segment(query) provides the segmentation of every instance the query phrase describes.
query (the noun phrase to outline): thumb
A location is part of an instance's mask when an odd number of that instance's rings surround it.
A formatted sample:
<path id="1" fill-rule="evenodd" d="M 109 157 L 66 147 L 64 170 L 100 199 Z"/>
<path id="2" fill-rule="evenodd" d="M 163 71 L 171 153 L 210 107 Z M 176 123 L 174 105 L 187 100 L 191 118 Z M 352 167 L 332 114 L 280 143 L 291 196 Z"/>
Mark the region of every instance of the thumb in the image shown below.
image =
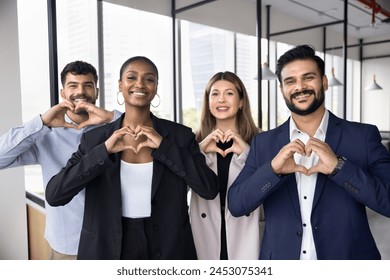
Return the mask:
<path id="1" fill-rule="evenodd" d="M 81 129 L 86 127 L 90 125 L 89 121 L 86 121 L 81 123 L 76 127 L 79 129 Z"/>
<path id="2" fill-rule="evenodd" d="M 66 122 L 65 121 L 63 127 L 69 128 L 78 129 L 78 126 L 74 124 Z"/>
<path id="3" fill-rule="evenodd" d="M 298 172 L 299 172 L 308 176 L 310 175 L 307 168 L 301 165 L 297 165 L 295 171 Z"/>
<path id="4" fill-rule="evenodd" d="M 308 169 L 308 176 L 312 174 L 320 172 L 319 166 L 317 165 L 315 165 Z"/>

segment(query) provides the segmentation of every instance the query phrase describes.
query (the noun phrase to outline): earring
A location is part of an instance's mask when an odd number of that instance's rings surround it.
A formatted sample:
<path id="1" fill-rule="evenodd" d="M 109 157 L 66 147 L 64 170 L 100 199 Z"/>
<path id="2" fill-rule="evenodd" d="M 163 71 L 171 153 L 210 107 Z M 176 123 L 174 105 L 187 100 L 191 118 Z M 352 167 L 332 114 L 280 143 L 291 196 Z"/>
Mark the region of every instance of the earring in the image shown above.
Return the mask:
<path id="1" fill-rule="evenodd" d="M 158 104 L 157 105 L 153 105 L 151 102 L 151 105 L 152 107 L 157 108 L 159 106 L 161 102 L 161 98 L 160 98 L 159 94 L 156 93 L 155 97 L 156 95 L 158 98 Z"/>
<path id="2" fill-rule="evenodd" d="M 117 94 L 117 102 L 119 105 L 123 105 L 125 101 L 123 97 L 122 95 L 123 100 L 121 103 L 119 100 L 119 94 L 122 92 L 118 91 Z"/>

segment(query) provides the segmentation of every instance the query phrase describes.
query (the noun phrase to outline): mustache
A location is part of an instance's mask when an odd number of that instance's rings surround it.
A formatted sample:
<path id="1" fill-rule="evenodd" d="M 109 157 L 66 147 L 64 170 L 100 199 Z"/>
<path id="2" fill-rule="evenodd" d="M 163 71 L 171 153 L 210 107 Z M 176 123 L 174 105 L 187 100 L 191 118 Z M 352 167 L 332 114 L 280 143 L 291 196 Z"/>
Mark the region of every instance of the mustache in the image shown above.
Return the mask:
<path id="1" fill-rule="evenodd" d="M 308 96 L 316 93 L 312 90 L 304 90 L 302 91 L 293 93 L 292 95 L 291 93 L 291 99 L 293 99 L 299 96 L 305 95 L 309 95 Z"/>

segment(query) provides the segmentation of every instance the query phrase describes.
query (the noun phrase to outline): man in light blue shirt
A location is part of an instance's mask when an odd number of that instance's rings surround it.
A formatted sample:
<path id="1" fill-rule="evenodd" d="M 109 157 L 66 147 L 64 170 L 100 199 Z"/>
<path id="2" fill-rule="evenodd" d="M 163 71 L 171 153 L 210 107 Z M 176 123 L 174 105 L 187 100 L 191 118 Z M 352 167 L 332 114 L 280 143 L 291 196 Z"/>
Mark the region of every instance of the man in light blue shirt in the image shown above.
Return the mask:
<path id="1" fill-rule="evenodd" d="M 61 74 L 61 81 L 63 88 L 61 92 L 62 102 L 54 106 L 42 115 L 38 115 L 23 125 L 11 128 L 8 132 L 0 137 L 0 169 L 21 166 L 39 164 L 42 168 L 43 183 L 45 187 L 52 176 L 58 173 L 78 147 L 82 133 L 95 127 L 112 121 L 118 118 L 122 113 L 115 111 L 111 112 L 95 106 L 99 91 L 97 87 L 98 76 L 96 70 L 91 64 L 81 61 L 75 61 L 66 65 Z M 76 259 L 84 209 L 84 192 L 80 192 L 68 205 L 59 207 L 52 207 L 45 202 L 46 220 L 45 237 L 52 249 L 50 259 Z"/>

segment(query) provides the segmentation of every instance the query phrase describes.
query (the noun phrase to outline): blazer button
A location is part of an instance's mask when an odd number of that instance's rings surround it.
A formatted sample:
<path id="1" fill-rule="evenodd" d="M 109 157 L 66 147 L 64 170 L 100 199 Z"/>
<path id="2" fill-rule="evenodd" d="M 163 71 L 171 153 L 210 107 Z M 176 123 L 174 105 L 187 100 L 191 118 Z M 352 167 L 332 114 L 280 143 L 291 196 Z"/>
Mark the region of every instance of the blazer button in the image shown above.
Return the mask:
<path id="1" fill-rule="evenodd" d="M 154 252 L 154 257 L 156 258 L 160 258 L 161 257 L 161 253 L 159 251 L 155 251 L 157 252 Z"/>
<path id="2" fill-rule="evenodd" d="M 181 177 L 185 177 L 186 176 L 186 172 L 184 171 L 180 171 L 179 174 Z"/>
<path id="3" fill-rule="evenodd" d="M 160 158 L 161 160 L 165 160 L 166 158 L 166 156 L 165 155 L 161 155 Z"/>
<path id="4" fill-rule="evenodd" d="M 170 165 L 168 166 L 172 165 L 173 162 L 171 160 L 167 160 L 167 165 Z"/>
<path id="5" fill-rule="evenodd" d="M 101 158 L 98 162 L 99 165 L 103 165 L 104 164 L 104 160 L 102 159 Z"/>
<path id="6" fill-rule="evenodd" d="M 302 237 L 302 232 L 301 231 L 297 231 L 297 233 L 296 233 L 298 237 L 302 238 L 300 237 Z"/>

